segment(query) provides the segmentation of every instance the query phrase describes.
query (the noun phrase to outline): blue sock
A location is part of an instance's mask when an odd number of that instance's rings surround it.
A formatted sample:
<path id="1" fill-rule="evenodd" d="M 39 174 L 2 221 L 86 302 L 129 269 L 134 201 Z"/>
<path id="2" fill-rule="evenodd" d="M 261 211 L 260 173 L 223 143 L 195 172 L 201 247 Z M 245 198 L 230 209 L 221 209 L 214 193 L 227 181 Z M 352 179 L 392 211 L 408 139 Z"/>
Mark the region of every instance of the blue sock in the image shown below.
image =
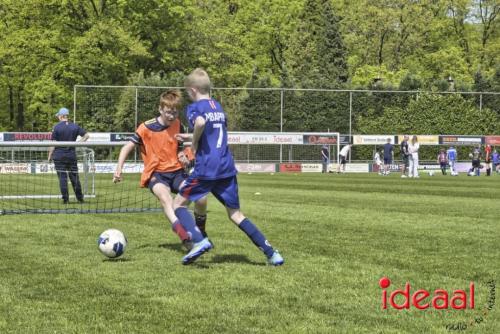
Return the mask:
<path id="1" fill-rule="evenodd" d="M 268 258 L 272 256 L 274 252 L 274 250 L 263 234 L 260 231 L 247 217 L 239 224 L 239 228 L 247 234 L 247 235 L 258 248 L 261 249 Z"/>
<path id="2" fill-rule="evenodd" d="M 191 234 L 191 240 L 195 243 L 199 242 L 204 239 L 199 229 L 196 225 L 194 218 L 188 210 L 188 209 L 184 207 L 181 207 L 177 209 L 176 208 L 175 213 L 180 223 L 186 231 L 190 234 Z"/>

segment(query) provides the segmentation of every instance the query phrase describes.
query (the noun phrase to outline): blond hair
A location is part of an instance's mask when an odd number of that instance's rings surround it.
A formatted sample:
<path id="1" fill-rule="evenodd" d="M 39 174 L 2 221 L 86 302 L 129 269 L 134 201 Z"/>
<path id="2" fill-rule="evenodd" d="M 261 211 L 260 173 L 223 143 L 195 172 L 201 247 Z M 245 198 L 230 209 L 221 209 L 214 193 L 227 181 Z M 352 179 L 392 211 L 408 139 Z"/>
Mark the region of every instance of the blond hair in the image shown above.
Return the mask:
<path id="1" fill-rule="evenodd" d="M 207 94 L 210 92 L 210 88 L 211 84 L 210 79 L 206 71 L 201 68 L 197 68 L 191 72 L 186 78 L 184 82 L 185 87 L 190 88 L 195 88 L 202 94 Z"/>
<path id="2" fill-rule="evenodd" d="M 160 108 L 164 110 L 165 107 L 172 110 L 178 110 L 181 104 L 182 97 L 181 93 L 182 94 L 180 90 L 174 89 L 173 90 L 169 90 L 161 94 L 160 99 Z"/>

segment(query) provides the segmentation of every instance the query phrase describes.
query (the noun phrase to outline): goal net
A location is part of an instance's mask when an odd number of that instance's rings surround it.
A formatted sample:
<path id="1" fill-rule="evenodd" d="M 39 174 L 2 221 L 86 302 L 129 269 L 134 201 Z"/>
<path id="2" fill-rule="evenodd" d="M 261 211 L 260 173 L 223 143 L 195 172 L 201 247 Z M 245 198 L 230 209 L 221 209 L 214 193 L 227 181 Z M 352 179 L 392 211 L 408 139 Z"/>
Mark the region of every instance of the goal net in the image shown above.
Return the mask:
<path id="1" fill-rule="evenodd" d="M 119 152 L 125 142 L 46 142 L 0 142 L 0 214 L 29 213 L 103 213 L 155 211 L 159 211 L 159 203 L 151 194 L 148 189 L 139 188 L 140 174 L 142 170 L 142 161 L 129 160 L 124 167 L 124 181 L 114 185 L 112 179 Z M 59 180 L 54 163 L 47 160 L 49 147 L 76 147 L 78 171 L 60 171 L 67 174 L 67 179 L 69 198 L 69 203 L 64 203 L 59 185 Z M 70 174 L 74 172 L 78 177 L 84 198 L 83 204 L 77 201 Z M 138 154 L 131 154 L 131 160 Z"/>
<path id="2" fill-rule="evenodd" d="M 0 214 L 31 213 L 104 213 L 157 211 L 161 210 L 160 204 L 147 188 L 139 188 L 140 175 L 143 169 L 143 164 L 139 153 L 130 154 L 123 168 L 124 181 L 117 184 L 112 183 L 112 176 L 115 170 L 120 149 L 126 142 L 127 134 L 121 134 L 119 139 L 109 133 L 95 134 L 90 137 L 108 137 L 111 141 L 88 142 L 16 141 L 0 141 Z M 332 164 L 337 160 L 340 142 L 338 133 L 302 133 L 230 132 L 228 142 L 233 153 L 238 170 L 242 172 L 261 172 L 292 171 L 295 164 L 302 164 L 302 171 L 321 171 L 321 151 L 324 145 L 328 147 Z M 84 199 L 83 203 L 78 202 L 72 185 L 70 171 L 58 171 L 66 174 L 69 202 L 64 204 L 59 184 L 58 172 L 53 162 L 48 162 L 48 152 L 50 147 L 75 147 L 79 169 L 73 173 L 78 175 Z"/>

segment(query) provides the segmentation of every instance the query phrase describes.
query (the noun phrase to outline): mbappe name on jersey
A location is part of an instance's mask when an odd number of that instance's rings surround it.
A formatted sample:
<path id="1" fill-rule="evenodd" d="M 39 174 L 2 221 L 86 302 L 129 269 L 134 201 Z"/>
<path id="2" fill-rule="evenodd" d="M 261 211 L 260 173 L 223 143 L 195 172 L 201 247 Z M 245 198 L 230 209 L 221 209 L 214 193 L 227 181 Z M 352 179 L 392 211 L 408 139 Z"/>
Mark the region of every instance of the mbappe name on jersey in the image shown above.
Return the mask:
<path id="1" fill-rule="evenodd" d="M 205 118 L 207 121 L 216 122 L 225 122 L 225 114 L 222 112 L 209 112 L 205 114 Z"/>

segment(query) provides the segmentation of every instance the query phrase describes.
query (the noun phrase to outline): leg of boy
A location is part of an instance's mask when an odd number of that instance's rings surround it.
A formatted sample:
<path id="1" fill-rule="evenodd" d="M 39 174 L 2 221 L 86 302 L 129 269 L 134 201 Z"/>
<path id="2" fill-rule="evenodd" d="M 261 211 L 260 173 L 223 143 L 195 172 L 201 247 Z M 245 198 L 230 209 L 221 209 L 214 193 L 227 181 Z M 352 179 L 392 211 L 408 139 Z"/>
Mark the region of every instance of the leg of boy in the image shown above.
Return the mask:
<path id="1" fill-rule="evenodd" d="M 203 237 L 207 237 L 206 229 L 207 211 L 207 198 L 206 196 L 195 202 L 194 209 L 194 214 L 196 226 L 198 227 L 203 236 Z"/>
<path id="2" fill-rule="evenodd" d="M 284 260 L 277 250 L 274 249 L 266 238 L 263 234 L 249 219 L 245 217 L 239 209 L 233 209 L 226 207 L 227 212 L 229 217 L 250 239 L 254 244 L 256 246 L 264 253 L 268 260 L 269 264 L 276 266 L 282 265 L 284 262 Z"/>
<path id="3" fill-rule="evenodd" d="M 194 217 L 191 214 L 187 209 L 190 202 L 190 200 L 185 198 L 179 193 L 174 200 L 174 207 L 175 213 L 179 219 L 188 231 L 192 233 L 192 239 L 194 242 L 193 247 L 187 255 L 183 257 L 182 264 L 187 265 L 192 263 L 199 257 L 210 250 L 212 247 L 212 245 L 208 239 L 202 235 L 200 230 L 196 225 Z"/>
<path id="4" fill-rule="evenodd" d="M 160 202 L 162 206 L 164 214 L 170 222 L 172 226 L 172 230 L 176 233 L 182 242 L 184 244 L 188 247 L 188 243 L 191 238 L 189 233 L 183 226 L 175 214 L 173 207 L 173 202 L 170 189 L 169 187 L 162 183 L 155 183 L 151 188 L 152 192 L 153 192 Z"/>
<path id="5" fill-rule="evenodd" d="M 280 254 L 271 246 L 269 242 L 260 230 L 247 218 L 243 214 L 240 210 L 237 178 L 234 176 L 229 178 L 218 180 L 212 188 L 212 193 L 226 208 L 229 219 L 238 226 L 267 257 L 270 264 L 275 265 L 280 265 L 284 263 L 284 261 Z"/>

